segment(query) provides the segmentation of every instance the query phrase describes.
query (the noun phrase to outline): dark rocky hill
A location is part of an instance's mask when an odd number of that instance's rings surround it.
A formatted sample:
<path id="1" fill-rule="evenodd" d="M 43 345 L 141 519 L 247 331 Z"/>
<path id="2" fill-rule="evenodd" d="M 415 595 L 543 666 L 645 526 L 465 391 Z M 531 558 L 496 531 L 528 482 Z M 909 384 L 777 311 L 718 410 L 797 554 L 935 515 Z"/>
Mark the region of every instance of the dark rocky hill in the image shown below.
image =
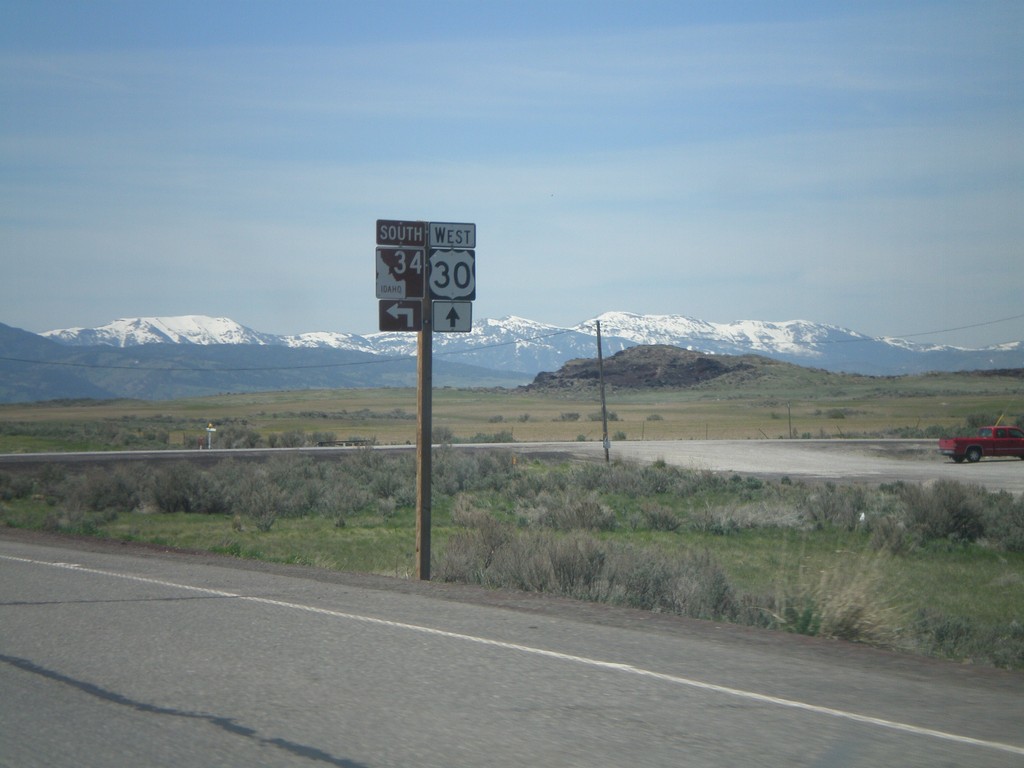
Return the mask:
<path id="1" fill-rule="evenodd" d="M 709 355 L 668 345 L 644 345 L 625 349 L 603 360 L 605 386 L 620 389 L 662 388 L 667 389 L 691 388 L 725 377 L 732 379 L 749 379 L 763 375 L 766 368 L 777 366 L 794 366 L 758 356 Z M 533 390 L 562 390 L 583 389 L 598 386 L 600 376 L 598 359 L 572 359 L 556 372 L 541 372 L 526 389 Z"/>

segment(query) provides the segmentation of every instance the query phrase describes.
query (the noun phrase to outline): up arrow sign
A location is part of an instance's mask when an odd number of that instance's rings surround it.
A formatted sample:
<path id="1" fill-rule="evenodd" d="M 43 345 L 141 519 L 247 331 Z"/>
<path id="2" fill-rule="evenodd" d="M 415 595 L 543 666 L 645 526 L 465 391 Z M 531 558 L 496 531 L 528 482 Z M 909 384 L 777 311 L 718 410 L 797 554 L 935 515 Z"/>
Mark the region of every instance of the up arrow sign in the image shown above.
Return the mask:
<path id="1" fill-rule="evenodd" d="M 432 304 L 432 323 L 434 332 L 470 332 L 472 325 L 472 301 L 440 301 L 434 300 Z"/>

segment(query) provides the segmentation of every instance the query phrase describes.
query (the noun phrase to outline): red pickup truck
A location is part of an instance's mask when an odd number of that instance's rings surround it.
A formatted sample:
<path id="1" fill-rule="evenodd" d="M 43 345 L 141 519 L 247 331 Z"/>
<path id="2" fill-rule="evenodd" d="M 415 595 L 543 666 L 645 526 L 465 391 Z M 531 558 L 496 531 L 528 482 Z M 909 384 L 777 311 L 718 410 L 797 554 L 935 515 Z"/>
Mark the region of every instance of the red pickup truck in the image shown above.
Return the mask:
<path id="1" fill-rule="evenodd" d="M 964 461 L 977 462 L 984 456 L 993 457 L 1016 457 L 1024 459 L 1024 431 L 1017 427 L 1003 426 L 987 426 L 979 428 L 977 436 L 942 439 L 939 442 L 939 452 L 952 458 L 955 462 L 960 463 Z"/>

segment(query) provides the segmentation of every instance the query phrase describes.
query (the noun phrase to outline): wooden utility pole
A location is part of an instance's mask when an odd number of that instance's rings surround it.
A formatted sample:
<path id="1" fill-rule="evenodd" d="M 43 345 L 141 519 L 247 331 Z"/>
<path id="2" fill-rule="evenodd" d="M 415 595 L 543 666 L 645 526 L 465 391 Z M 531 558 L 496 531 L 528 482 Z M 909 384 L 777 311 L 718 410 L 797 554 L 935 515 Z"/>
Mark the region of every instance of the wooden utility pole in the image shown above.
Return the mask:
<path id="1" fill-rule="evenodd" d="M 418 335 L 417 392 L 417 506 L 416 531 L 417 579 L 430 581 L 431 553 L 431 502 L 432 438 L 432 323 L 431 300 L 428 293 L 423 300 L 423 323 Z"/>
<path id="2" fill-rule="evenodd" d="M 603 363 L 603 358 L 600 320 L 596 321 L 599 370 L 599 383 L 603 429 L 602 432 L 602 442 L 604 450 L 606 463 L 610 463 L 610 443 L 608 435 L 606 402 Z"/>

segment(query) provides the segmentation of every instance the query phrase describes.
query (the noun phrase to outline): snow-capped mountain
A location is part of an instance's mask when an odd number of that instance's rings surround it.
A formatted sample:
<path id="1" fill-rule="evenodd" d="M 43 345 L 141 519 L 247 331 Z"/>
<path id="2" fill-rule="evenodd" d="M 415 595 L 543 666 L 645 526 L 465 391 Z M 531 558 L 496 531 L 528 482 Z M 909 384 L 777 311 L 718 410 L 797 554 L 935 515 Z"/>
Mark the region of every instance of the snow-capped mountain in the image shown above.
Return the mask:
<path id="1" fill-rule="evenodd" d="M 816 367 L 832 371 L 877 375 L 897 375 L 938 371 L 977 370 L 1024 367 L 1024 343 L 1018 342 L 980 349 L 968 349 L 950 346 L 918 344 L 904 339 L 871 337 L 849 329 L 802 320 L 775 322 L 746 320 L 727 323 L 713 323 L 676 315 L 641 315 L 624 312 L 609 312 L 599 317 L 604 336 L 628 340 L 632 344 L 668 344 L 706 353 L 735 355 L 757 354 L 804 366 Z"/>
<path id="2" fill-rule="evenodd" d="M 759 354 L 793 363 L 830 370 L 877 375 L 894 375 L 939 370 L 962 370 L 1024 367 L 1024 344 L 1019 342 L 978 350 L 918 344 L 902 339 L 870 337 L 845 328 L 801 320 L 779 322 L 753 321 L 715 323 L 678 315 L 643 315 L 625 312 L 609 312 L 573 328 L 564 328 L 517 317 L 475 320 L 471 333 L 434 333 L 434 355 L 456 362 L 495 370 L 528 374 L 556 370 L 569 359 L 597 357 L 595 320 L 601 323 L 603 353 L 608 355 L 636 345 L 665 344 L 710 354 Z M 296 348 L 355 351 L 393 357 L 415 356 L 417 335 L 408 333 L 377 333 L 364 336 L 334 332 L 314 332 L 291 336 L 262 333 L 221 317 L 190 316 L 123 319 L 95 329 L 78 328 L 48 331 L 42 335 L 66 345 L 125 347 L 158 343 L 191 345 L 250 344 Z"/>
<path id="3" fill-rule="evenodd" d="M 512 316 L 499 319 L 476 320 L 470 333 L 434 333 L 432 342 L 434 355 L 460 362 L 499 370 L 518 371 L 534 374 L 543 370 L 554 370 L 570 359 L 581 357 L 596 357 L 597 351 L 593 327 L 569 329 Z M 416 336 L 408 333 L 379 333 L 366 336 L 377 352 L 391 356 L 416 354 Z M 632 345 L 619 340 L 604 344 L 604 350 L 610 353 Z"/>
<path id="4" fill-rule="evenodd" d="M 257 332 L 226 318 L 217 318 L 199 315 L 186 315 L 171 317 L 124 318 L 97 328 L 76 328 L 46 331 L 40 335 L 68 345 L 83 346 L 99 345 L 125 347 L 161 343 L 208 345 L 217 344 L 255 344 L 262 345 L 276 343 L 274 336 Z"/>
<path id="5" fill-rule="evenodd" d="M 75 328 L 46 331 L 40 335 L 65 344 L 75 346 L 103 345 L 123 348 L 158 343 L 205 345 L 236 344 L 276 345 L 297 348 L 333 348 L 376 353 L 373 345 L 363 337 L 355 334 L 328 332 L 314 332 L 295 335 L 277 335 L 259 332 L 227 318 L 196 315 L 161 317 L 123 318 L 97 328 Z"/>
<path id="6" fill-rule="evenodd" d="M 691 348 L 697 351 L 715 351 L 721 354 L 787 354 L 807 358 L 822 357 L 818 345 L 847 341 L 873 341 L 870 337 L 842 328 L 799 320 L 782 322 L 742 321 L 727 323 L 714 323 L 677 315 L 641 315 L 624 312 L 608 312 L 599 317 L 604 335 L 625 338 L 637 345 L 666 344 Z"/>

